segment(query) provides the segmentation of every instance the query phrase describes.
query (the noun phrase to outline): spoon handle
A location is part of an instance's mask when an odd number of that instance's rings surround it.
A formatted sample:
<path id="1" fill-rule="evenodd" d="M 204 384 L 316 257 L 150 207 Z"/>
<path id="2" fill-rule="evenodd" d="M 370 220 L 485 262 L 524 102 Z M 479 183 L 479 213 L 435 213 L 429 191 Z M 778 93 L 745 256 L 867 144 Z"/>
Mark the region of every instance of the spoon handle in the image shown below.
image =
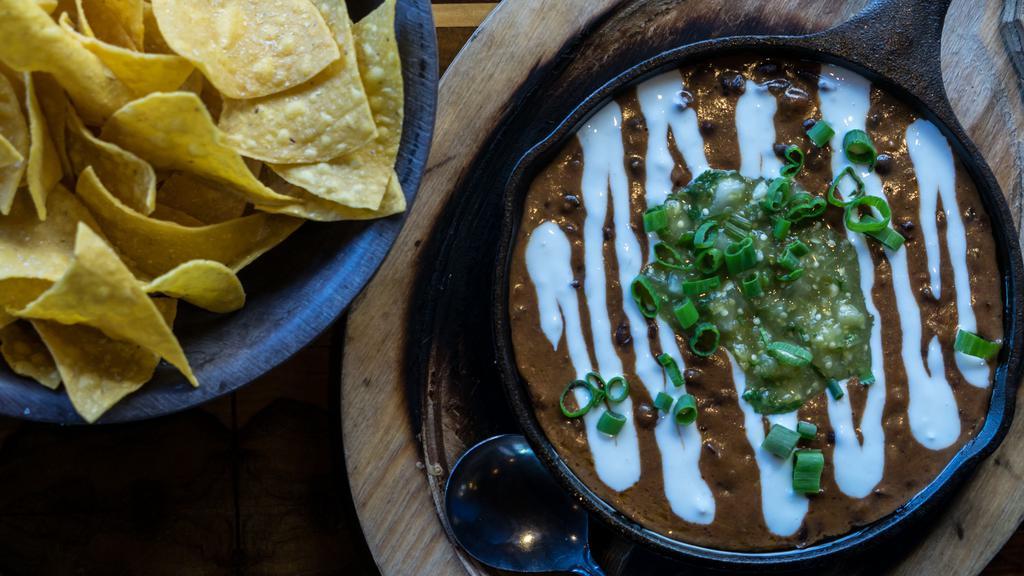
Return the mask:
<path id="1" fill-rule="evenodd" d="M 569 573 L 581 576 L 606 576 L 604 570 L 595 562 L 588 549 L 587 548 L 581 561 L 581 564 L 571 569 Z"/>

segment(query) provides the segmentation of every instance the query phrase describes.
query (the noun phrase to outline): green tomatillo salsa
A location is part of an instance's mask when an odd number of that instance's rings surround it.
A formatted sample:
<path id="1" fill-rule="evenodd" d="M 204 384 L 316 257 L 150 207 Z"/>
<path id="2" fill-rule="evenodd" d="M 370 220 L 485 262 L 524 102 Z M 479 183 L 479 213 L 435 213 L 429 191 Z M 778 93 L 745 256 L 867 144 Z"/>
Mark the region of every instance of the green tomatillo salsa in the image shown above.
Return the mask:
<path id="1" fill-rule="evenodd" d="M 820 217 L 825 209 L 825 200 L 801 190 L 792 179 L 749 179 L 733 171 L 709 170 L 645 214 L 645 228 L 656 233 L 660 242 L 654 246 L 654 259 L 633 283 L 632 294 L 646 316 L 660 315 L 689 339 L 691 351 L 700 356 L 712 355 L 721 344 L 745 372 L 747 387 L 743 397 L 761 414 L 781 413 L 795 410 L 811 397 L 824 391 L 831 381 L 856 377 L 864 381 L 870 379 L 871 362 L 869 341 L 873 319 L 865 309 L 856 251 L 844 234 L 833 229 Z"/>

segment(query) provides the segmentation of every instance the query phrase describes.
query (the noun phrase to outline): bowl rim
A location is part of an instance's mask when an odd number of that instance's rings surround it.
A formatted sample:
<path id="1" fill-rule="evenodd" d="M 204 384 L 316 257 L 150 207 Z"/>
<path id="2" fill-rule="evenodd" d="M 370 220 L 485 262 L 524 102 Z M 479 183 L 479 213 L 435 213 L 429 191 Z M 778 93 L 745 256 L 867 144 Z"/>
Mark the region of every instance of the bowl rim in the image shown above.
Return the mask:
<path id="1" fill-rule="evenodd" d="M 1008 203 L 987 163 L 957 121 L 943 91 L 937 95 L 922 95 L 885 75 L 874 67 L 832 50 L 819 41 L 821 34 L 804 36 L 757 35 L 727 37 L 678 46 L 632 66 L 612 78 L 575 107 L 548 135 L 528 150 L 516 164 L 504 190 L 503 222 L 493 285 L 493 329 L 497 363 L 510 404 L 531 446 L 567 490 L 607 525 L 634 542 L 666 556 L 690 562 L 741 569 L 788 569 L 812 567 L 881 543 L 901 533 L 937 507 L 1004 438 L 1013 415 L 1016 389 L 1021 377 L 1021 355 L 1024 344 L 1024 322 L 1019 315 L 1024 303 L 1024 270 Z M 1004 343 L 993 379 L 989 407 L 982 429 L 954 455 L 940 473 L 906 503 L 884 517 L 841 536 L 799 549 L 757 552 L 720 550 L 686 543 L 648 530 L 601 499 L 569 469 L 540 427 L 515 360 L 508 317 L 508 273 L 516 243 L 526 188 L 540 169 L 583 124 L 623 89 L 685 63 L 754 50 L 840 65 L 857 72 L 914 106 L 914 110 L 937 125 L 947 138 L 976 185 L 989 216 L 997 242 L 997 258 L 1003 282 Z"/>

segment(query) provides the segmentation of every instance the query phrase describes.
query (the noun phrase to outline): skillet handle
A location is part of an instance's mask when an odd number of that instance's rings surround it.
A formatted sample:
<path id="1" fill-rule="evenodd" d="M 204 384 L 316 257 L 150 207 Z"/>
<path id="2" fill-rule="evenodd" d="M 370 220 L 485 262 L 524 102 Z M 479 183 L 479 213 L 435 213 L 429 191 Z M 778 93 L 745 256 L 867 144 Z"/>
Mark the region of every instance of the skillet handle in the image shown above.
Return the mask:
<path id="1" fill-rule="evenodd" d="M 909 90 L 940 115 L 951 111 L 942 79 L 940 56 L 941 37 L 945 16 L 952 0 L 872 0 L 862 11 L 849 20 L 825 31 L 807 36 L 806 39 L 823 52 L 837 52 L 854 62 L 863 64 Z"/>

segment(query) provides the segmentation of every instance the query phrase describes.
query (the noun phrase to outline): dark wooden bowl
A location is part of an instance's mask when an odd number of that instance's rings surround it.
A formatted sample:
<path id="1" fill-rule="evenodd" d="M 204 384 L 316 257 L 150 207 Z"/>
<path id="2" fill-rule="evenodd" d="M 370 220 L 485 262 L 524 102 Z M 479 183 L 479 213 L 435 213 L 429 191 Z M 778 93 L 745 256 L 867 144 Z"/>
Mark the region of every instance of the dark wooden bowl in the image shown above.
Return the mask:
<path id="1" fill-rule="evenodd" d="M 307 223 L 292 236 L 239 274 L 249 298 L 243 310 L 227 315 L 210 314 L 181 303 L 175 328 L 201 386 L 194 390 L 177 371 L 162 363 L 151 382 L 113 407 L 98 422 L 107 423 L 141 420 L 177 411 L 208 401 L 249 383 L 293 355 L 326 329 L 345 309 L 375 272 L 401 229 L 406 215 L 366 222 Z M 429 151 L 435 116 L 438 63 L 430 0 L 398 0 L 396 22 L 398 43 L 403 65 L 405 122 L 396 168 L 411 209 Z M 19 418 L 68 424 L 82 423 L 62 388 L 54 392 L 12 373 L 0 362 L 0 414 Z M 370 6 L 352 6 L 354 19 L 367 12 Z"/>
<path id="2" fill-rule="evenodd" d="M 876 0 L 850 21 L 824 32 L 801 36 L 736 36 L 703 41 L 671 49 L 623 70 L 586 98 L 517 164 L 507 185 L 503 232 L 499 244 L 493 288 L 493 323 L 498 365 L 512 409 L 533 448 L 557 478 L 599 518 L 624 537 L 668 557 L 714 568 L 752 571 L 802 569 L 824 565 L 870 546 L 890 542 L 933 512 L 974 469 L 981 459 L 992 452 L 1006 434 L 1013 414 L 1015 394 L 1021 374 L 1021 353 L 1024 346 L 1024 290 L 1024 269 L 1009 207 L 987 163 L 959 125 L 945 94 L 939 62 L 941 31 L 949 0 Z M 991 219 L 997 242 L 997 258 L 1003 282 L 1005 344 L 999 355 L 989 410 L 982 430 L 957 453 L 943 471 L 918 494 L 892 514 L 840 538 L 797 550 L 762 553 L 745 553 L 715 550 L 683 543 L 645 529 L 597 497 L 564 463 L 538 424 L 528 392 L 514 361 L 508 318 L 508 269 L 526 192 L 532 179 L 586 120 L 625 87 L 680 64 L 737 51 L 780 54 L 835 63 L 857 71 L 911 103 L 944 132 L 974 180 Z"/>

